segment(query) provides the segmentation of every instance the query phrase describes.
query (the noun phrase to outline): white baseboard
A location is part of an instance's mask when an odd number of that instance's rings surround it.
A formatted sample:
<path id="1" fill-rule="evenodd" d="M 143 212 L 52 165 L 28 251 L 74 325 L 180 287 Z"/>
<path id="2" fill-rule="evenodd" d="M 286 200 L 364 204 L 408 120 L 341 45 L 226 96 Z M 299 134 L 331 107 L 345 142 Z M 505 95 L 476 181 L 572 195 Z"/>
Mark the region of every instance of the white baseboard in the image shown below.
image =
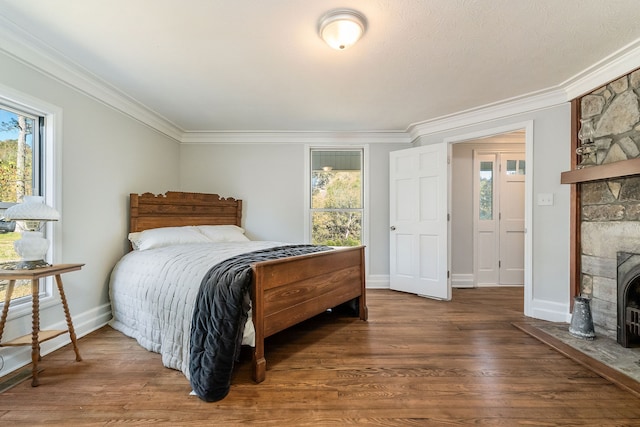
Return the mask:
<path id="1" fill-rule="evenodd" d="M 537 319 L 554 322 L 559 322 L 570 323 L 571 316 L 568 304 L 563 304 L 555 302 L 536 299 L 532 299 L 530 307 L 530 316 Z"/>
<path id="2" fill-rule="evenodd" d="M 475 288 L 475 280 L 473 274 L 451 274 L 451 286 L 454 288 Z"/>
<path id="3" fill-rule="evenodd" d="M 74 329 L 77 338 L 84 336 L 106 325 L 112 316 L 110 304 L 105 304 L 101 306 L 80 314 L 74 314 L 72 318 Z M 0 351 L 0 377 L 4 376 L 25 366 L 31 363 L 31 346 L 22 346 L 20 347 L 3 347 Z M 43 356 L 52 352 L 70 343 L 71 342 L 69 334 L 63 334 L 55 338 L 46 341 L 41 344 L 41 355 Z M 59 329 L 63 330 L 67 328 L 66 321 L 63 320 L 55 324 L 47 325 L 45 329 Z M 79 344 L 79 350 L 81 356 L 82 354 L 82 346 Z"/>
<path id="4" fill-rule="evenodd" d="M 366 282 L 366 289 L 390 289 L 390 280 L 389 275 L 368 275 Z"/>

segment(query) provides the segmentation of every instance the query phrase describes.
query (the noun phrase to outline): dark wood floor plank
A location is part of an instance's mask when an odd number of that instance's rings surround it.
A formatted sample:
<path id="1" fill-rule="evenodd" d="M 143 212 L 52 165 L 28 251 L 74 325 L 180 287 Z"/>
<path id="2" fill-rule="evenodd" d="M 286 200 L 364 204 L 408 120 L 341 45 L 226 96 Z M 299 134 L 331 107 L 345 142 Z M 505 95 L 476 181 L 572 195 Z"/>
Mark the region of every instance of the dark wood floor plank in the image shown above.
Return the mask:
<path id="1" fill-rule="evenodd" d="M 84 361 L 75 363 L 71 346 L 45 356 L 41 362 L 40 387 L 32 388 L 28 380 L 0 394 L 0 425 L 70 425 L 101 426 L 114 424 L 193 425 L 255 425 L 272 426 L 367 425 L 391 426 L 458 425 L 514 426 L 519 425 L 567 426 L 640 426 L 640 399 L 511 325 L 526 320 L 522 313 L 523 299 L 522 288 L 454 289 L 452 302 L 442 302 L 386 290 L 368 291 L 369 322 L 327 312 L 267 339 L 267 379 L 261 384 L 252 383 L 249 359 L 244 355 L 236 368 L 230 394 L 221 402 L 207 403 L 189 395 L 190 386 L 182 373 L 162 367 L 160 356 L 142 349 L 137 343 L 106 326 L 78 341 Z"/>

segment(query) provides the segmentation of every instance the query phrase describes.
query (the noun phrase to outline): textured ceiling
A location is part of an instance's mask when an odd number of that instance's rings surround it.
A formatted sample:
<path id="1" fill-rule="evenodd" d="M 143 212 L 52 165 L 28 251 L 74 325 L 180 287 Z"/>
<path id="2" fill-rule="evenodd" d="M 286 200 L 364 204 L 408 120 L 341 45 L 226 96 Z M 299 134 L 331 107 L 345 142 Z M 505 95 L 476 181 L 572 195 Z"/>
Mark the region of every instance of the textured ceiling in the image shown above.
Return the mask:
<path id="1" fill-rule="evenodd" d="M 626 45 L 640 39 L 640 0 L 381 0 L 357 1 L 315 0 L 0 0 L 0 14 L 65 58 L 186 131 L 402 131 L 412 124 L 558 86 Z M 348 7 L 357 9 L 367 17 L 369 27 L 362 40 L 349 50 L 338 52 L 327 47 L 317 36 L 317 21 L 327 10 Z"/>

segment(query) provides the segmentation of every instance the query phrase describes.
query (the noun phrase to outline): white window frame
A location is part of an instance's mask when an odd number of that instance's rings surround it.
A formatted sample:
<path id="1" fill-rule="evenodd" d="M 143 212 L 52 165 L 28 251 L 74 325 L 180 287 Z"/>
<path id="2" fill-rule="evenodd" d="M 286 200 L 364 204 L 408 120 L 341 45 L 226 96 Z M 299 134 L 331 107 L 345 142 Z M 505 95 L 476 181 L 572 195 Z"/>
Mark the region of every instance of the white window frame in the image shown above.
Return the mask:
<path id="1" fill-rule="evenodd" d="M 40 190 L 45 198 L 45 203 L 53 207 L 63 216 L 61 198 L 61 187 L 62 129 L 63 117 L 61 108 L 37 98 L 0 84 L 0 104 L 16 110 L 43 117 L 45 122 L 40 155 L 43 159 L 41 172 L 42 176 L 42 186 Z M 51 263 L 59 263 L 62 258 L 61 226 L 60 221 L 46 222 L 45 231 L 47 238 L 52 242 L 51 247 L 47 254 L 47 261 Z M 40 305 L 41 309 L 57 304 L 58 300 L 54 297 L 52 277 L 42 279 L 40 298 Z M 8 320 L 22 316 L 31 315 L 31 297 L 12 301 L 9 308 Z M 1 300 L 0 305 L 5 304 Z"/>
<path id="2" fill-rule="evenodd" d="M 311 197 L 311 150 L 335 151 L 344 150 L 346 151 L 362 150 L 363 159 L 362 160 L 362 183 L 363 187 L 362 200 L 363 207 L 362 228 L 362 246 L 368 246 L 370 230 L 369 211 L 369 168 L 369 145 L 365 144 L 351 145 L 347 144 L 343 145 L 337 145 L 330 144 L 326 145 L 306 145 L 304 152 L 305 157 L 304 164 L 305 176 L 304 183 L 305 187 L 304 196 L 304 210 L 305 214 L 304 223 L 304 234 L 306 243 L 311 243 L 311 221 L 312 211 L 310 203 Z M 365 258 L 368 258 L 368 251 L 365 251 Z"/>

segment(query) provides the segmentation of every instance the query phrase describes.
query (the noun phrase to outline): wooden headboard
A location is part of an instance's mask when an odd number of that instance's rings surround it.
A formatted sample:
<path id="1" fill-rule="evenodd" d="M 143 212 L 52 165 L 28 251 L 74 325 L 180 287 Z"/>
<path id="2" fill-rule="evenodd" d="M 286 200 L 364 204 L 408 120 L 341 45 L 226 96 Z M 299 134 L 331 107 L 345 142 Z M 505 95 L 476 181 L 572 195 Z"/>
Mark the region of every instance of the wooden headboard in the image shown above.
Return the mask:
<path id="1" fill-rule="evenodd" d="M 241 226 L 242 212 L 242 201 L 231 198 L 222 198 L 216 194 L 177 192 L 170 191 L 164 194 L 156 195 L 151 193 L 137 194 L 130 194 L 130 232 L 137 232 L 152 228 L 197 225 L 234 225 Z"/>

